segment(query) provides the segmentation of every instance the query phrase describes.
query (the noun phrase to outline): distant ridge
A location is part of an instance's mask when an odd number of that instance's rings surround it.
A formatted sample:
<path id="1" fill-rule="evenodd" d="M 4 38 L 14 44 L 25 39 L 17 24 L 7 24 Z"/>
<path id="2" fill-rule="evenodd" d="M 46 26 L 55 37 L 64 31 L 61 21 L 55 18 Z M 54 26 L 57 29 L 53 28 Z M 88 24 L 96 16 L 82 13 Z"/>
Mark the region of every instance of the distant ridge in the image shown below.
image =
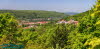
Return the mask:
<path id="1" fill-rule="evenodd" d="M 75 15 L 80 13 L 74 12 L 67 12 L 64 14 Z"/>
<path id="2" fill-rule="evenodd" d="M 52 20 L 56 21 L 54 20 L 59 20 L 63 18 L 63 17 L 70 16 L 70 15 L 58 12 L 54 11 L 50 11 L 36 10 L 0 10 L 0 13 L 10 13 L 18 19 L 21 20 L 30 21 L 34 22 L 32 21 L 54 21 Z M 35 19 L 42 19 L 40 20 L 33 20 Z M 50 20 L 48 20 L 49 17 Z"/>

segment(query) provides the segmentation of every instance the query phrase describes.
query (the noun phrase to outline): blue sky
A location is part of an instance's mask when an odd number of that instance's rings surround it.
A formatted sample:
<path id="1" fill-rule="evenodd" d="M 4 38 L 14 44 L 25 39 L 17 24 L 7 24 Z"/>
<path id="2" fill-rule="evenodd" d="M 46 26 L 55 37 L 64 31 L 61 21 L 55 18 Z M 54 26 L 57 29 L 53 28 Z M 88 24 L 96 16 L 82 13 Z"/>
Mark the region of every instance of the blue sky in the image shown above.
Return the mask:
<path id="1" fill-rule="evenodd" d="M 44 10 L 51 11 L 64 12 L 83 12 L 88 10 L 94 5 L 96 0 L 0 0 L 0 9 L 7 9 L 20 10 Z"/>

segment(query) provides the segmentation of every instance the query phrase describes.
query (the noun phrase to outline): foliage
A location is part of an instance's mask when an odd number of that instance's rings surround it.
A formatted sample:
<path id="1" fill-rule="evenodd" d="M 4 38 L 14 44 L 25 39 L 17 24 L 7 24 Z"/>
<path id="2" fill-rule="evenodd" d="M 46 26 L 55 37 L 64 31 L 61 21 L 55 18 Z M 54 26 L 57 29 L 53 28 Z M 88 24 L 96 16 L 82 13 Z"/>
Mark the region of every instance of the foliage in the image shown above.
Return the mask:
<path id="1" fill-rule="evenodd" d="M 100 8 L 98 5 L 100 4 L 100 0 L 98 0 L 97 4 L 92 10 L 94 11 L 90 13 L 92 14 L 84 15 L 86 16 L 82 17 L 82 19 L 79 19 L 80 22 L 77 28 L 75 29 L 77 30 L 72 31 L 69 35 L 68 41 L 69 45 L 68 48 L 71 49 L 100 49 L 100 40 L 99 42 L 100 38 L 99 40 L 100 36 L 100 26 L 99 22 L 100 18 L 99 14 Z M 99 3 L 98 4 L 98 2 L 99 2 Z M 76 38 L 75 39 L 75 37 L 76 37 Z"/>
<path id="2" fill-rule="evenodd" d="M 15 43 L 16 42 L 16 38 L 14 37 L 16 37 L 16 33 L 18 30 L 18 26 L 17 28 L 18 24 L 16 19 L 15 21 L 15 18 L 8 13 L 3 13 L 5 14 L 0 14 L 0 44 L 5 43 L 11 43 L 9 42 Z"/>

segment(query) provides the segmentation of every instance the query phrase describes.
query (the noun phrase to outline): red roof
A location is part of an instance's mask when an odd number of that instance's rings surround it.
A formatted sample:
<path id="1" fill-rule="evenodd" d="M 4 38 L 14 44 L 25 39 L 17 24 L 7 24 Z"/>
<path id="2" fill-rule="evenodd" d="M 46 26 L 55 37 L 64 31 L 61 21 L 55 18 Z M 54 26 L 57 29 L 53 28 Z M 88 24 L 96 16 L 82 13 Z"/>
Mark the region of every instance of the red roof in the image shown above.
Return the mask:
<path id="1" fill-rule="evenodd" d="M 34 22 L 29 22 L 27 23 L 22 23 L 25 24 L 37 24 Z"/>
<path id="2" fill-rule="evenodd" d="M 41 21 L 43 22 L 38 22 L 36 23 L 42 24 L 49 23 L 45 21 Z"/>
<path id="3" fill-rule="evenodd" d="M 44 24 L 49 22 L 46 21 L 43 21 L 39 22 L 32 22 L 22 23 L 27 25 L 36 24 Z"/>

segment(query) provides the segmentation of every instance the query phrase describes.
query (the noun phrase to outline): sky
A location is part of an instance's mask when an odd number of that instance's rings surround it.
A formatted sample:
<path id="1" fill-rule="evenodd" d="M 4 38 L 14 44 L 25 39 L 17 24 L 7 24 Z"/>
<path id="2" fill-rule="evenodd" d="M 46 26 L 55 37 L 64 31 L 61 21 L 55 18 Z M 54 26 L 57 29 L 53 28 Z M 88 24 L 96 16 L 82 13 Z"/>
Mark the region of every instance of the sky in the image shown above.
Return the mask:
<path id="1" fill-rule="evenodd" d="M 63 12 L 76 12 L 81 13 L 79 12 L 84 12 L 91 9 L 92 6 L 95 5 L 95 1 L 97 0 L 0 0 L 0 9 L 4 9 L 15 10 L 43 10 L 50 11 Z"/>

